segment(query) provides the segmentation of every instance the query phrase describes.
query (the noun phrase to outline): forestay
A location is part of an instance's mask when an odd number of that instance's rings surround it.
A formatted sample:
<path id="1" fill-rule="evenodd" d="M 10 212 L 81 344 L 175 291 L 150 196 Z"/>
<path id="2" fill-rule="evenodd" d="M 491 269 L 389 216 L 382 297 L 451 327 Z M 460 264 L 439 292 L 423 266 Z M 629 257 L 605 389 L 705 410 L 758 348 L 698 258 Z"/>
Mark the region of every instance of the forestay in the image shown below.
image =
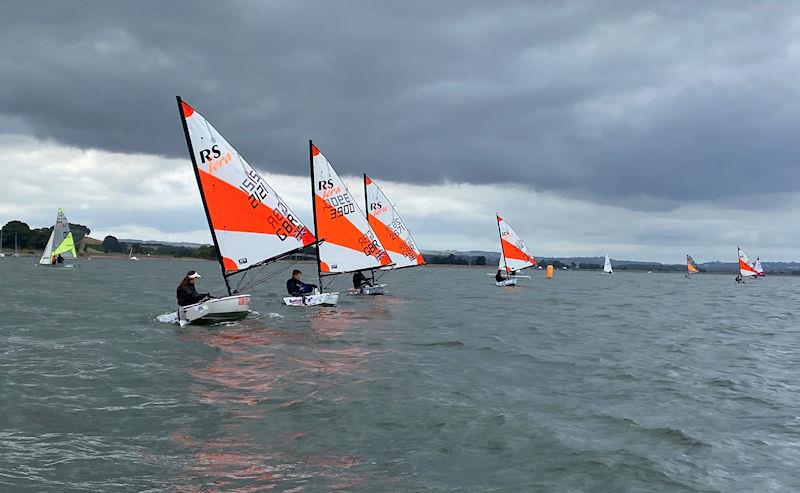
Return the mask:
<path id="1" fill-rule="evenodd" d="M 314 145 L 310 142 L 311 162 L 311 176 L 314 195 L 314 209 L 316 234 L 321 241 L 318 247 L 320 275 L 378 268 L 392 264 L 390 258 L 364 214 L 354 200 L 348 189 L 327 160 Z"/>
<path id="2" fill-rule="evenodd" d="M 54 258 L 60 255 L 66 260 L 77 258 L 77 253 L 75 247 L 74 240 L 66 217 L 62 210 L 58 209 L 56 222 L 38 264 L 49 265 L 53 263 Z"/>
<path id="3" fill-rule="evenodd" d="M 528 267 L 535 266 L 537 262 L 514 229 L 503 219 L 497 214 L 497 218 L 501 247 L 501 255 L 498 269 L 506 271 L 517 271 Z"/>
<path id="4" fill-rule="evenodd" d="M 364 183 L 369 224 L 372 228 L 394 264 L 393 269 L 423 265 L 426 263 L 419 249 L 413 239 L 408 229 L 392 204 L 377 184 L 365 174 Z"/>
<path id="5" fill-rule="evenodd" d="M 314 243 L 315 237 L 280 197 L 260 175 L 221 135 L 205 118 L 183 101 L 179 100 L 189 139 L 189 145 L 196 174 L 210 223 L 222 261 L 224 272 L 228 275 L 263 263 Z"/>

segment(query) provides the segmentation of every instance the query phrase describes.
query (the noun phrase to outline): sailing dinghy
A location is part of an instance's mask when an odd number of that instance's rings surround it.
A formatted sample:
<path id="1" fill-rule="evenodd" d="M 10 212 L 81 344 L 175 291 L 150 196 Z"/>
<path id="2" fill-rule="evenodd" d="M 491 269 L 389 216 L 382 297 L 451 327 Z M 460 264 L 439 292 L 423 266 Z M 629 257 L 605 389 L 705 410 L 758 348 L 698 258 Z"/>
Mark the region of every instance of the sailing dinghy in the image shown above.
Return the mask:
<path id="1" fill-rule="evenodd" d="M 516 274 L 518 271 L 538 265 L 535 259 L 531 254 L 520 237 L 510 224 L 500 217 L 498 212 L 496 215 L 501 248 L 501 255 L 499 261 L 498 270 L 505 272 L 505 278 L 501 281 L 495 281 L 496 286 L 516 286 L 519 278 L 530 278 L 530 276 Z"/>
<path id="2" fill-rule="evenodd" d="M 364 188 L 368 223 L 385 249 L 393 265 L 389 267 L 381 267 L 380 270 L 394 270 L 425 265 L 426 262 L 408 229 L 393 204 L 389 200 L 379 186 L 364 173 Z M 385 283 L 371 286 L 365 286 L 359 289 L 351 287 L 347 293 L 368 295 L 375 294 L 384 294 Z M 372 270 L 372 278 L 375 279 L 375 270 Z"/>
<path id="3" fill-rule="evenodd" d="M 757 274 L 757 277 L 765 277 L 764 269 L 763 268 L 760 259 L 760 257 L 757 257 L 756 261 L 754 262 L 753 267 Z"/>
<path id="4" fill-rule="evenodd" d="M 739 274 L 741 278 L 741 283 L 745 278 L 749 278 L 756 279 L 758 276 L 758 272 L 748 258 L 741 248 L 737 246 L 738 263 L 739 269 Z"/>
<path id="5" fill-rule="evenodd" d="M 250 312 L 251 294 L 241 294 L 271 277 L 264 274 L 264 267 L 315 242 L 315 238 L 270 186 L 202 115 L 178 97 L 178 108 L 192 165 L 227 292 L 226 296 L 179 308 L 176 312 L 158 317 L 162 322 L 197 323 L 211 323 L 246 318 Z"/>
<path id="6" fill-rule="evenodd" d="M 21 255 L 18 249 L 17 238 L 17 233 L 15 233 L 14 242 L 14 252 L 12 256 L 15 257 L 21 257 Z"/>
<path id="7" fill-rule="evenodd" d="M 39 266 L 47 266 L 61 268 L 73 268 L 77 266 L 77 253 L 75 247 L 73 236 L 70 230 L 68 221 L 62 209 L 58 209 L 56 222 L 43 252 L 38 262 Z M 62 262 L 58 262 L 59 255 L 63 259 Z"/>
<path id="8" fill-rule="evenodd" d="M 138 261 L 139 259 L 135 256 L 133 254 L 133 247 L 131 247 L 129 252 L 129 256 L 128 259 L 134 261 Z"/>
<path id="9" fill-rule="evenodd" d="M 319 281 L 320 288 L 323 292 L 319 301 L 309 297 L 285 297 L 283 300 L 286 305 L 299 306 L 314 304 L 335 305 L 338 300 L 339 292 L 324 293 L 324 277 L 390 266 L 392 262 L 364 214 L 356 203 L 344 182 L 337 174 L 329 162 L 314 144 L 309 139 L 310 167 L 310 174 L 312 189 L 312 205 L 316 235 L 319 240 L 316 251 Z"/>
<path id="10" fill-rule="evenodd" d="M 700 272 L 700 271 L 697 265 L 691 256 L 687 254 L 686 256 L 687 268 L 687 277 L 691 276 L 692 274 L 696 274 Z"/>
<path id="11" fill-rule="evenodd" d="M 0 229 L 0 258 L 4 258 L 5 256 L 5 255 L 2 251 L 2 239 L 3 231 L 1 226 Z"/>
<path id="12" fill-rule="evenodd" d="M 613 271 L 610 259 L 608 254 L 606 254 L 604 262 L 604 266 L 603 269 L 604 273 L 611 274 L 613 273 Z"/>

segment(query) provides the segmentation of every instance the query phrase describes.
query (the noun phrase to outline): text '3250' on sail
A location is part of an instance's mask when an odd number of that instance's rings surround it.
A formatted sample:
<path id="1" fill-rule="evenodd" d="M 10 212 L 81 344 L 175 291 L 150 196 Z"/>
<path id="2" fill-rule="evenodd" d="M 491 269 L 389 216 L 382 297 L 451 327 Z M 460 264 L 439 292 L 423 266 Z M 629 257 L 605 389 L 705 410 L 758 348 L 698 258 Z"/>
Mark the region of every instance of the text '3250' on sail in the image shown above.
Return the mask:
<path id="1" fill-rule="evenodd" d="M 185 121 L 193 163 L 211 227 L 213 231 L 225 271 L 229 273 L 239 271 L 311 244 L 315 241 L 314 236 L 267 183 L 203 116 L 179 98 L 181 113 Z"/>
<path id="2" fill-rule="evenodd" d="M 322 242 L 318 246 L 320 273 L 341 273 L 383 267 L 391 264 L 390 258 L 365 216 L 344 183 L 327 160 L 314 145 L 310 144 L 316 235 Z"/>

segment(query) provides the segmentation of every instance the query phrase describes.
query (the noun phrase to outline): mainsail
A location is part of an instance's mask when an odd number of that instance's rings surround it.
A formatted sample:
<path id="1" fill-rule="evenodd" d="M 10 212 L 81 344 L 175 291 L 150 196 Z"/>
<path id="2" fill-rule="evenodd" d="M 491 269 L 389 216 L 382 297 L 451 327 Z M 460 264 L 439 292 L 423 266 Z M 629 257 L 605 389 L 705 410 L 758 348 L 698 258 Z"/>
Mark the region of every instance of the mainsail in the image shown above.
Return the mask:
<path id="1" fill-rule="evenodd" d="M 746 255 L 741 248 L 737 246 L 738 258 L 739 269 L 740 275 L 746 276 L 757 277 L 758 273 L 753 266 Z"/>
<path id="2" fill-rule="evenodd" d="M 610 259 L 608 254 L 606 254 L 604 262 L 604 266 L 603 269 L 605 273 L 613 273 L 613 271 Z"/>
<path id="3" fill-rule="evenodd" d="M 315 242 L 314 236 L 263 178 L 205 118 L 178 97 L 178 105 L 196 178 L 223 273 L 228 284 L 227 277 L 287 255 Z"/>
<path id="4" fill-rule="evenodd" d="M 391 260 L 395 264 L 393 269 L 423 265 L 426 263 L 420 251 L 407 228 L 394 207 L 377 184 L 364 173 L 364 184 L 369 224 L 386 250 Z"/>
<path id="5" fill-rule="evenodd" d="M 72 234 L 69 228 L 69 224 L 65 215 L 61 209 L 58 210 L 56 222 L 43 252 L 38 263 L 45 265 L 52 265 L 59 254 L 65 260 L 78 258 Z"/>
<path id="6" fill-rule="evenodd" d="M 497 213 L 496 217 L 498 225 L 501 247 L 501 254 L 498 269 L 509 272 L 518 270 L 537 265 L 536 261 L 514 229 L 503 219 Z"/>
<path id="7" fill-rule="evenodd" d="M 687 254 L 686 256 L 687 268 L 688 274 L 692 274 L 699 273 L 700 271 L 695 262 L 691 256 Z"/>
<path id="8" fill-rule="evenodd" d="M 309 140 L 313 204 L 316 236 L 322 241 L 317 248 L 320 275 L 343 273 L 378 268 L 390 265 L 392 261 L 358 205 L 345 185 L 328 161 Z"/>
<path id="9" fill-rule="evenodd" d="M 757 258 L 753 266 L 753 267 L 756 272 L 758 277 L 765 277 L 765 275 L 760 259 L 760 257 L 757 257 Z"/>

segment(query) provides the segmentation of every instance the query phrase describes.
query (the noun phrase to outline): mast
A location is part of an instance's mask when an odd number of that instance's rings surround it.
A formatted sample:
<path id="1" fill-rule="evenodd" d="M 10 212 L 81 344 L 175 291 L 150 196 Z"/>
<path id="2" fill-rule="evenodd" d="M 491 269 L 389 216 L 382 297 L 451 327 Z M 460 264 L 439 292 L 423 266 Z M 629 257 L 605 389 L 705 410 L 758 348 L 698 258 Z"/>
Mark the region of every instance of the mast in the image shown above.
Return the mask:
<path id="1" fill-rule="evenodd" d="M 180 96 L 176 96 L 177 103 L 186 141 L 198 187 L 207 220 L 218 259 L 218 261 L 229 297 L 232 294 L 224 266 L 221 252 L 213 225 L 211 219 L 205 196 L 203 190 L 199 170 L 197 165 L 189 132 L 187 123 L 183 111 L 183 103 Z"/>
<path id="2" fill-rule="evenodd" d="M 311 191 L 312 211 L 314 226 L 314 233 L 318 241 L 320 240 L 319 236 L 317 221 L 316 200 L 316 196 L 314 188 L 314 178 L 315 180 L 313 161 L 313 143 L 311 139 L 309 139 L 309 161 L 310 169 Z M 323 284 L 322 280 L 323 278 L 321 270 L 321 263 L 319 247 L 319 242 L 316 247 L 317 271 L 318 271 L 319 285 L 320 292 L 323 292 Z"/>
<path id="3" fill-rule="evenodd" d="M 506 274 L 507 276 L 511 275 L 508 267 L 507 258 L 503 250 L 502 239 L 502 234 L 500 226 L 500 222 L 501 218 L 500 219 L 499 213 L 496 213 L 496 217 L 499 237 L 500 241 L 501 251 L 501 255 L 503 259 L 505 264 Z"/>

